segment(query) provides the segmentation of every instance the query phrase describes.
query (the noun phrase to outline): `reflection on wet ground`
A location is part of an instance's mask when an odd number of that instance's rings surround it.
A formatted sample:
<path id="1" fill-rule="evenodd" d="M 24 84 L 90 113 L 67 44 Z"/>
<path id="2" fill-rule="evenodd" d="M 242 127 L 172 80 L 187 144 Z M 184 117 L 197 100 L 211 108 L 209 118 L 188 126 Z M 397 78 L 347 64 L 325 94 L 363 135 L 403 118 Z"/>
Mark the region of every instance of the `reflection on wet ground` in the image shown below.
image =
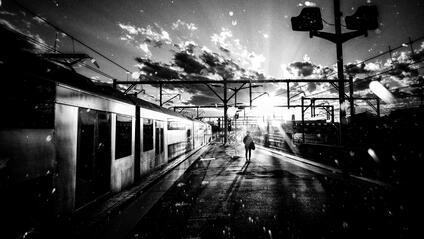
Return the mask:
<path id="1" fill-rule="evenodd" d="M 396 238 L 408 236 L 407 208 L 391 191 L 371 184 L 355 182 L 329 173 L 318 173 L 295 165 L 259 149 L 254 150 L 250 164 L 243 157 L 231 156 L 230 148 L 216 146 L 205 156 L 211 160 L 198 160 L 139 223 L 128 238 L 366 238 L 370 237 L 381 238 Z M 243 155 L 241 148 L 236 155 Z"/>

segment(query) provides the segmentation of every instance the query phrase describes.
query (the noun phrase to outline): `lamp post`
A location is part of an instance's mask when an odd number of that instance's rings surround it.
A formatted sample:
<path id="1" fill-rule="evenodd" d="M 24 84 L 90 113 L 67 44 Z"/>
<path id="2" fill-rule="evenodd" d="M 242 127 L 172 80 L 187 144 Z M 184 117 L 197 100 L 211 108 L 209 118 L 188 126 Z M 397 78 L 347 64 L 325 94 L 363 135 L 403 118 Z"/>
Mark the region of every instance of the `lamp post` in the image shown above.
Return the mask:
<path id="1" fill-rule="evenodd" d="M 292 29 L 295 31 L 309 31 L 309 37 L 319 37 L 332 42 L 336 44 L 336 50 L 338 81 L 338 88 L 340 109 L 340 144 L 344 143 L 342 140 L 344 128 L 346 123 L 345 86 L 343 63 L 343 52 L 342 45 L 347 41 L 360 36 L 368 36 L 368 30 L 374 30 L 378 28 L 378 20 L 377 22 L 378 12 L 376 6 L 360 6 L 357 11 L 353 16 L 347 16 L 345 19 L 347 29 L 352 31 L 343 33 L 341 28 L 342 26 L 341 21 L 342 13 L 340 7 L 340 0 L 333 0 L 334 6 L 334 19 L 335 33 L 322 32 L 323 27 L 320 9 L 319 7 L 311 7 L 303 8 L 300 15 L 291 19 L 292 25 Z M 352 99 L 350 101 L 352 109 L 354 107 Z M 349 91 L 353 91 L 353 87 L 351 87 Z"/>

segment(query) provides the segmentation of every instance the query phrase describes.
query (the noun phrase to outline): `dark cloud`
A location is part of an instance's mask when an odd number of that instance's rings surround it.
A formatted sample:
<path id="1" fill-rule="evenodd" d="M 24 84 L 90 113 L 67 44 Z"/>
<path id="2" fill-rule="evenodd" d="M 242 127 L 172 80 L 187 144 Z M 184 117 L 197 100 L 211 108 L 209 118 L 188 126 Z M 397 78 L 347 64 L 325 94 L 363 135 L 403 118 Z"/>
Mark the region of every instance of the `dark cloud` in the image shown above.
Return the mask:
<path id="1" fill-rule="evenodd" d="M 421 74 L 421 76 L 415 78 L 411 81 L 411 85 L 409 86 L 414 87 L 418 87 L 422 89 L 424 86 L 424 78 Z"/>
<path id="2" fill-rule="evenodd" d="M 226 54 L 230 54 L 231 53 L 230 50 L 221 46 L 219 46 L 219 50 L 220 50 Z"/>
<path id="3" fill-rule="evenodd" d="M 309 62 L 294 62 L 289 65 L 289 72 L 293 74 L 294 75 L 306 77 L 312 75 L 316 66 Z M 292 71 L 292 69 L 296 69 L 298 71 L 294 72 Z M 291 71 L 293 72 L 290 72 Z"/>
<path id="4" fill-rule="evenodd" d="M 364 79 L 358 79 L 355 81 L 354 82 L 354 90 L 357 91 L 361 91 L 365 90 L 369 88 L 369 84 L 371 81 L 371 79 L 370 78 L 366 78 Z"/>
<path id="5" fill-rule="evenodd" d="M 218 66 L 220 64 L 221 60 L 220 56 L 216 53 L 209 52 L 207 51 L 203 51 L 200 56 L 200 60 L 201 59 L 209 66 L 213 68 L 214 67 Z"/>
<path id="6" fill-rule="evenodd" d="M 164 64 L 159 62 L 154 62 L 148 59 L 137 57 L 136 61 L 142 65 L 140 71 L 144 73 L 140 76 L 148 80 L 159 80 L 163 79 L 172 80 L 181 80 L 185 79 L 190 80 L 201 80 L 210 79 L 203 76 L 194 73 L 200 73 L 201 69 L 204 69 L 205 66 L 202 66 L 200 62 L 197 61 L 188 54 L 181 54 L 181 51 L 175 54 L 177 59 L 175 63 L 176 65 L 178 61 L 178 66 L 181 67 L 184 72 L 176 71 L 178 70 L 173 69 L 171 65 Z M 210 93 L 210 90 L 203 84 L 165 84 L 163 87 L 170 90 L 181 89 L 188 93 L 195 94 L 203 94 Z"/>
<path id="7" fill-rule="evenodd" d="M 412 64 L 411 63 L 401 62 L 397 62 L 392 65 L 392 70 L 388 72 L 389 75 L 401 77 L 404 76 L 413 76 L 415 77 L 419 75 L 419 73 L 417 69 L 412 68 Z"/>
<path id="8" fill-rule="evenodd" d="M 154 47 L 161 48 L 165 43 L 163 41 L 159 41 L 151 38 L 151 37 L 148 36 L 142 41 Z"/>
<path id="9" fill-rule="evenodd" d="M 198 94 L 198 95 L 191 96 L 193 97 L 188 101 L 188 103 L 196 105 L 203 105 L 218 104 L 222 103 L 220 99 L 213 95 L 204 95 Z"/>
<path id="10" fill-rule="evenodd" d="M 142 64 L 142 66 L 140 70 L 141 71 L 145 73 L 149 76 L 153 76 L 158 77 L 164 79 L 180 79 L 181 77 L 180 73 L 177 71 L 173 69 L 171 69 L 169 65 L 161 64 L 163 63 L 153 62 L 149 59 L 147 59 L 138 57 L 134 59 L 138 62 Z"/>
<path id="11" fill-rule="evenodd" d="M 186 44 L 185 49 L 187 52 L 193 54 L 195 49 L 197 46 L 197 45 L 192 42 L 190 42 Z"/>
<path id="12" fill-rule="evenodd" d="M 186 73 L 190 74 L 194 73 L 195 74 L 200 74 L 203 69 L 206 69 L 206 66 L 195 56 L 184 51 L 180 52 L 175 53 L 174 57 L 174 61 L 176 65 L 182 68 Z"/>
<path id="13" fill-rule="evenodd" d="M 400 89 L 394 89 L 396 90 L 392 90 L 391 92 L 395 98 L 399 99 L 400 98 L 404 98 L 409 97 L 414 95 L 413 92 L 409 91 L 407 91 Z"/>
<path id="14" fill-rule="evenodd" d="M 365 64 L 363 63 L 361 64 L 351 64 L 345 65 L 345 74 L 352 75 L 361 74 L 365 74 L 370 72 L 370 71 L 365 69 Z"/>

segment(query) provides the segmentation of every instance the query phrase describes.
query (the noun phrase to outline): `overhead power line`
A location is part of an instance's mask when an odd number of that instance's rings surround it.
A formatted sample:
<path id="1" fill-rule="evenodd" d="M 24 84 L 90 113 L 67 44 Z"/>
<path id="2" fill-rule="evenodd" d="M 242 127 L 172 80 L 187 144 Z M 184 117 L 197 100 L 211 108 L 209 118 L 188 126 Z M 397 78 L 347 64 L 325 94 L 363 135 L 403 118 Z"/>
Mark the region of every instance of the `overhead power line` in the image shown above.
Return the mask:
<path id="1" fill-rule="evenodd" d="M 368 58 L 364 60 L 354 64 L 352 64 L 356 66 L 361 65 L 367 62 L 393 52 L 402 48 L 406 46 L 402 45 L 404 44 L 400 44 L 400 45 L 394 48 L 389 48 L 389 50 Z M 407 43 L 410 44 L 410 45 L 424 39 L 424 35 L 413 40 L 409 39 L 411 40 Z M 309 84 L 303 84 L 305 85 L 300 85 L 290 90 L 295 90 L 301 87 L 307 86 Z M 337 71 L 335 71 L 330 74 L 326 76 L 327 78 L 337 74 Z M 313 94 L 314 95 L 321 94 L 319 93 L 324 93 L 328 91 L 330 91 L 330 89 L 327 90 Z M 393 69 L 389 69 L 389 71 L 391 70 Z M 325 22 L 324 18 L 323 21 Z M 416 63 L 418 63 L 417 61 Z"/>
<path id="2" fill-rule="evenodd" d="M 19 38 L 24 40 L 32 44 L 36 47 L 38 46 L 48 52 L 53 52 L 61 54 L 64 53 L 54 48 L 53 47 L 34 38 L 24 34 L 20 32 L 14 31 Z M 112 80 L 116 78 L 100 70 L 85 63 L 82 63 L 82 65 L 90 70 L 103 76 Z"/>
<path id="3" fill-rule="evenodd" d="M 352 64 L 356 66 L 361 65 L 367 62 L 385 55 L 387 54 L 391 54 L 392 52 L 402 48 L 405 47 L 403 44 L 400 44 L 400 45 L 394 48 L 390 48 L 390 46 L 389 45 L 389 50 L 385 51 L 374 56 L 368 58 L 362 61 Z M 411 41 L 407 43 L 410 44 L 410 45 L 424 39 L 424 36 L 421 36 L 414 40 L 409 40 Z M 331 76 L 337 73 L 338 72 L 334 72 L 327 76 L 327 77 Z"/>
<path id="4" fill-rule="evenodd" d="M 130 73 L 131 71 L 116 62 L 103 54 L 95 49 L 86 44 L 72 35 L 54 24 L 50 22 L 45 18 L 37 14 L 17 1 L 13 0 L 13 2 L 21 8 L 28 12 L 34 16 L 44 21 L 44 22 L 58 31 L 63 33 L 70 37 L 72 40 L 77 42 L 86 47 L 97 54 L 113 64 L 124 70 L 125 72 Z"/>
<path id="5" fill-rule="evenodd" d="M 379 72 L 373 75 L 365 77 L 360 80 L 365 80 L 373 78 L 381 75 L 384 74 L 388 73 L 395 70 L 395 69 L 391 68 L 393 69 L 389 69 L 382 72 Z M 322 91 L 314 93 L 315 94 L 308 95 L 310 98 L 310 96 L 314 96 L 319 95 L 323 93 L 329 92 L 332 89 L 327 89 Z M 417 64 L 424 62 L 424 59 L 421 59 L 421 60 L 414 62 L 406 64 L 406 66 L 409 66 Z M 424 67 L 424 66 L 422 66 L 415 69 L 416 70 L 423 69 Z M 298 99 L 293 99 L 296 100 L 300 100 Z M 401 88 L 403 88 L 402 86 Z"/>

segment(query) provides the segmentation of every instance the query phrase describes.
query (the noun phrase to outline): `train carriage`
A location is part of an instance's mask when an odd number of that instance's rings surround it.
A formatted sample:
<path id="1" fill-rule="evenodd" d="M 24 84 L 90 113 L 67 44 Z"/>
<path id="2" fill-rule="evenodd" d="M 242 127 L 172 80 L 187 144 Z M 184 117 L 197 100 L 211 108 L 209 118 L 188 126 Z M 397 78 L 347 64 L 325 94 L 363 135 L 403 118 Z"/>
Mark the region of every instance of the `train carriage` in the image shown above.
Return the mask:
<path id="1" fill-rule="evenodd" d="M 0 94 L 3 115 L 0 120 L 0 190 L 8 196 L 0 198 L 3 213 L 2 218 L 14 217 L 17 221 L 24 215 L 39 218 L 49 210 L 54 216 L 71 214 L 112 193 L 116 193 L 134 184 L 138 179 L 189 151 L 200 147 L 208 142 L 211 134 L 209 125 L 183 116 L 148 102 L 132 97 L 127 96 L 106 85 L 96 85 L 92 81 L 61 65 L 24 51 L 18 51 L 1 55 L 0 73 L 4 76 Z M 22 71 L 22 59 L 24 59 L 26 68 Z M 5 209 L 11 203 L 16 206 Z"/>

